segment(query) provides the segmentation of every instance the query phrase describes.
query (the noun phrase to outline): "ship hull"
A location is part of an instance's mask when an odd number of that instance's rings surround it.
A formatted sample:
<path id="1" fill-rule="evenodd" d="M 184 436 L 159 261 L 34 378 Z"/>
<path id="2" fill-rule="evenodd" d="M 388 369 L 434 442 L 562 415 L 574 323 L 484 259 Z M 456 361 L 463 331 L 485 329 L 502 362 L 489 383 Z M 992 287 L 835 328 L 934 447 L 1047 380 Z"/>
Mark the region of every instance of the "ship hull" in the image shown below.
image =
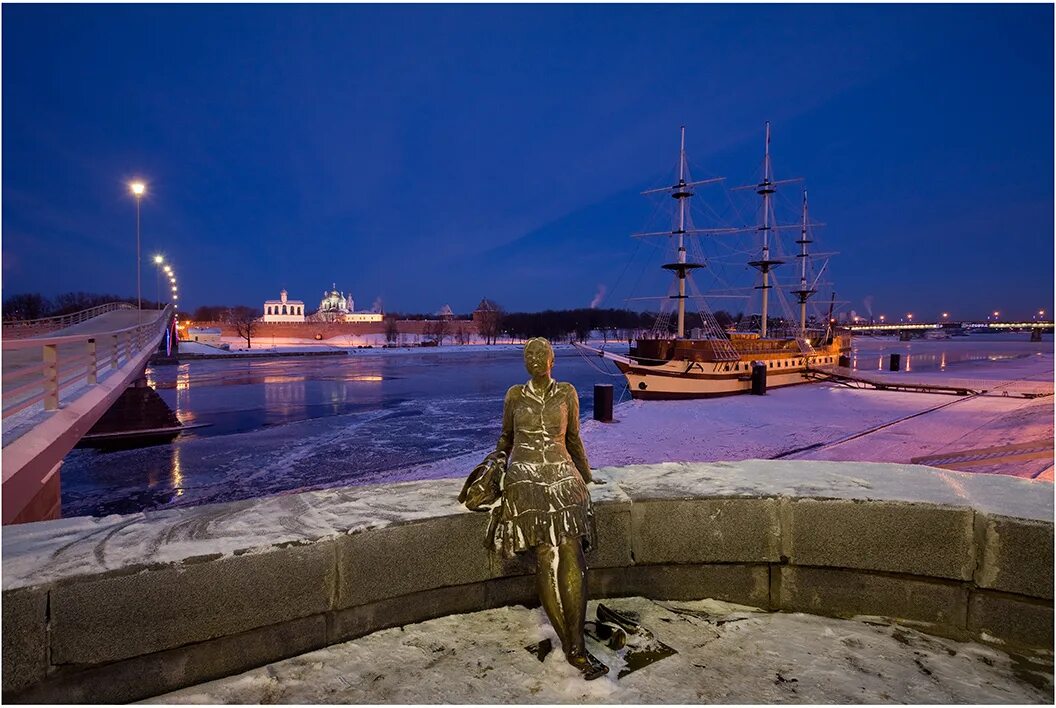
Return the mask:
<path id="1" fill-rule="evenodd" d="M 725 364 L 681 361 L 668 362 L 672 367 L 639 366 L 616 361 L 616 365 L 626 378 L 632 398 L 644 400 L 663 400 L 709 398 L 749 393 L 752 387 L 750 363 L 742 362 L 742 373 L 731 374 L 721 370 Z M 792 358 L 772 360 L 767 370 L 766 389 L 771 389 L 810 382 L 806 375 L 808 366 L 794 364 Z M 834 356 L 832 364 L 814 363 L 809 367 L 816 370 L 837 364 Z M 699 373 L 684 373 L 688 368 L 697 368 Z M 822 362 L 830 357 L 818 357 Z"/>
<path id="2" fill-rule="evenodd" d="M 766 387 L 772 389 L 811 382 L 807 371 L 824 370 L 838 365 L 840 355 L 847 347 L 838 342 L 807 356 L 799 352 L 770 352 L 757 356 L 744 355 L 734 361 L 715 361 L 679 358 L 657 363 L 644 364 L 631 357 L 621 356 L 595 350 L 599 355 L 612 360 L 627 380 L 632 398 L 642 400 L 669 400 L 710 398 L 750 393 L 752 388 L 752 365 L 758 363 L 767 366 Z"/>

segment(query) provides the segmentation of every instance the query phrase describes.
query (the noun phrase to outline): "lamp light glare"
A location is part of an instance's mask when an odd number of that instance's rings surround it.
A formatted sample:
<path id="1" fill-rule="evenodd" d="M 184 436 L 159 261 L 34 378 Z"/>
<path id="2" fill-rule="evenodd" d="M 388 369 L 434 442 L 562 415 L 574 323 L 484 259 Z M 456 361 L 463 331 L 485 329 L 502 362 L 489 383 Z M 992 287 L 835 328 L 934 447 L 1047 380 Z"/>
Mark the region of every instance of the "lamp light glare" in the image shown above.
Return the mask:
<path id="1" fill-rule="evenodd" d="M 129 187 L 132 193 L 137 197 L 141 197 L 145 192 L 146 187 L 144 183 L 139 181 L 135 181 L 131 183 L 130 182 Z"/>
<path id="2" fill-rule="evenodd" d="M 165 261 L 164 260 L 163 256 L 159 255 L 155 255 L 153 261 L 154 259 L 154 263 L 159 265 L 163 263 Z"/>

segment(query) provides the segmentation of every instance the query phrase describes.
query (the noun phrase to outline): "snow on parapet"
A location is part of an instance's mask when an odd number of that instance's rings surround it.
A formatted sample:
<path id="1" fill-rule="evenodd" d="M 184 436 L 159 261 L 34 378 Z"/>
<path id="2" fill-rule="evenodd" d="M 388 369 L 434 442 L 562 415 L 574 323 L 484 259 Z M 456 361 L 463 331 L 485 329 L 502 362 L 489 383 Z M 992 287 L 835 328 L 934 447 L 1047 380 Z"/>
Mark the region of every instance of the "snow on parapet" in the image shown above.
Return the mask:
<path id="1" fill-rule="evenodd" d="M 468 512 L 456 501 L 461 479 L 442 479 L 363 487 L 349 487 L 218 504 L 98 518 L 82 517 L 5 527 L 2 534 L 4 590 L 41 584 L 68 577 L 129 569 L 147 564 L 172 563 L 207 555 L 266 551 L 279 544 L 310 542 L 394 524 Z M 974 475 L 914 465 L 883 463 L 749 460 L 732 463 L 664 463 L 597 469 L 594 476 L 608 483 L 589 487 L 596 504 L 648 499 L 686 499 L 708 497 L 759 497 L 824 498 L 911 502 L 973 508 L 984 513 L 1051 522 L 1053 515 L 1052 484 L 993 475 Z"/>

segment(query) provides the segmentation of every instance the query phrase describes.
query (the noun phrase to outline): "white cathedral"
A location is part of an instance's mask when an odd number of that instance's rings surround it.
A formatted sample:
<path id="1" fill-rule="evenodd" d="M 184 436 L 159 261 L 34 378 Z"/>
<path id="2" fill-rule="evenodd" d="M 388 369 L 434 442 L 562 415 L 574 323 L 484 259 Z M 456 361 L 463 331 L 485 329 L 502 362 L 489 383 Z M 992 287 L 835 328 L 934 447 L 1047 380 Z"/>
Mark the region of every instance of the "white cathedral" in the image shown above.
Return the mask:
<path id="1" fill-rule="evenodd" d="M 303 302 L 298 300 L 289 301 L 285 290 L 281 291 L 279 300 L 269 300 L 265 302 L 263 322 L 379 322 L 383 321 L 383 314 L 379 312 L 356 312 L 351 294 L 346 296 L 336 289 L 335 283 L 330 291 L 325 291 L 318 310 L 310 315 L 305 315 Z"/>

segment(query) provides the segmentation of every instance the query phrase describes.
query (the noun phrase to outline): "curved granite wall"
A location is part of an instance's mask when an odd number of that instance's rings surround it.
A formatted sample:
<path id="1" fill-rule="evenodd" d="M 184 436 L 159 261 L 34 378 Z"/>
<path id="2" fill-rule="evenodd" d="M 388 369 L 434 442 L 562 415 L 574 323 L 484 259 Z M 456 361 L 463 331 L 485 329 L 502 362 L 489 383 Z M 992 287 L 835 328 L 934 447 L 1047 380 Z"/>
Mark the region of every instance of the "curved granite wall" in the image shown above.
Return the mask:
<path id="1" fill-rule="evenodd" d="M 488 517 L 457 506 L 458 479 L 362 488 L 349 488 L 147 514 L 37 523 L 3 529 L 3 699 L 18 702 L 126 702 L 223 676 L 386 628 L 449 614 L 535 601 L 530 561 L 500 561 L 482 545 Z M 1026 648 L 1053 648 L 1053 500 L 1051 484 L 905 465 L 748 460 L 740 463 L 674 463 L 598 470 L 606 485 L 593 487 L 600 546 L 589 558 L 592 597 L 643 596 L 658 599 L 716 598 L 773 610 L 800 611 L 839 617 L 884 616 L 932 633 Z"/>

